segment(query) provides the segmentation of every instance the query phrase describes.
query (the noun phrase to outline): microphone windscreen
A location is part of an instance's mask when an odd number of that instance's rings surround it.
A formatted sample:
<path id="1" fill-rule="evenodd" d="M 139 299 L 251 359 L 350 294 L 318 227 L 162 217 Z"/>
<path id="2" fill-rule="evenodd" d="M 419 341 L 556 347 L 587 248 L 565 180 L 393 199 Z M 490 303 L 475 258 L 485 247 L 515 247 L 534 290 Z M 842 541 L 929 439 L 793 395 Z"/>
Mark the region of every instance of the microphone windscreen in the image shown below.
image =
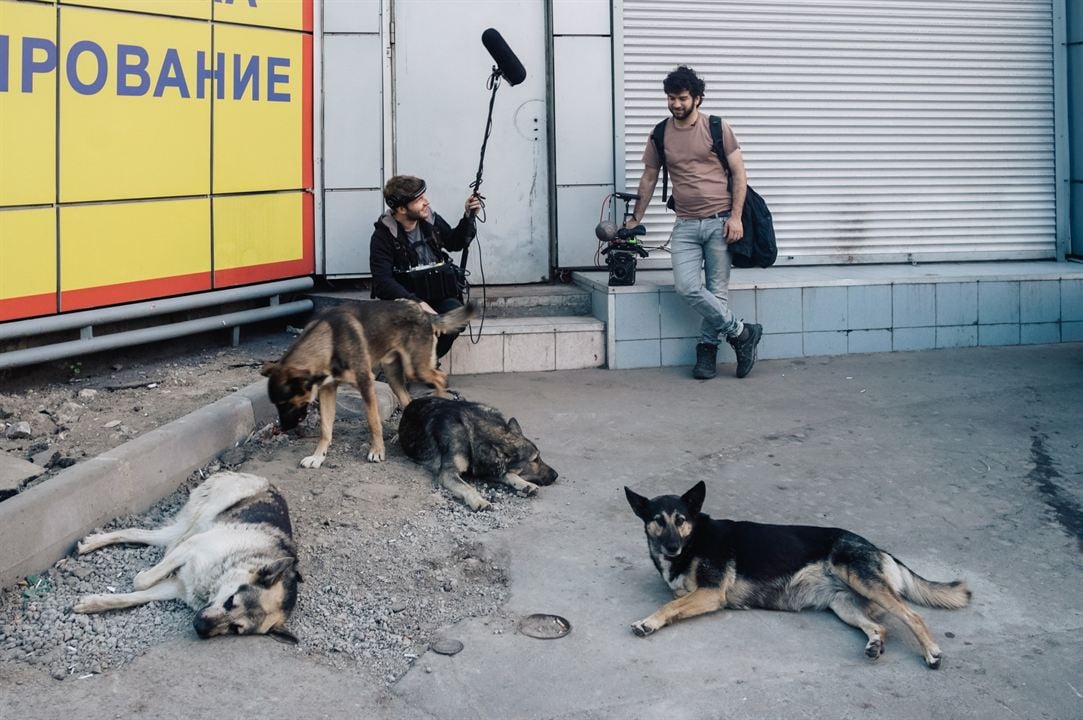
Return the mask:
<path id="1" fill-rule="evenodd" d="M 490 28 L 484 31 L 482 35 L 482 42 L 496 63 L 498 68 L 505 79 L 513 86 L 520 84 L 526 77 L 526 70 L 497 30 Z"/>
<path id="2" fill-rule="evenodd" d="M 616 238 L 618 229 L 614 223 L 610 222 L 604 222 L 598 224 L 595 231 L 597 238 L 602 242 L 611 242 Z"/>

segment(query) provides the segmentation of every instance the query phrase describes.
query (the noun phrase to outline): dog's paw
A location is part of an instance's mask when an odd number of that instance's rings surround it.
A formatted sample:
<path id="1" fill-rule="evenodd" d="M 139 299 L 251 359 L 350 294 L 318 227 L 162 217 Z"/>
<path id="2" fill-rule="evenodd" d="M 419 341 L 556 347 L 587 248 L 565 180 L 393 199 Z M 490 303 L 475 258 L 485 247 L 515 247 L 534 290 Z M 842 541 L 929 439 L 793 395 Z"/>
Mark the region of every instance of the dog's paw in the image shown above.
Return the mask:
<path id="1" fill-rule="evenodd" d="M 474 512 L 488 510 L 492 507 L 492 504 L 479 496 L 478 497 L 467 500 L 467 504 Z"/>
<path id="2" fill-rule="evenodd" d="M 72 612 L 80 614 L 89 614 L 99 611 L 99 605 L 101 596 L 97 595 L 88 595 L 83 597 L 72 607 Z"/>
<path id="3" fill-rule="evenodd" d="M 635 634 L 640 637 L 645 637 L 653 633 L 657 629 L 650 623 L 649 618 L 632 624 L 631 627 Z"/>
<path id="4" fill-rule="evenodd" d="M 930 669 L 938 670 L 941 666 L 942 656 L 940 649 L 934 646 L 925 656 L 925 661 Z"/>
<path id="5" fill-rule="evenodd" d="M 315 469 L 321 466 L 326 456 L 318 455 L 306 456 L 301 460 L 300 465 L 301 467 Z"/>
<path id="6" fill-rule="evenodd" d="M 872 660 L 876 660 L 880 658 L 884 650 L 883 640 L 877 639 L 875 640 L 870 640 L 865 647 L 865 655 Z"/>
<path id="7" fill-rule="evenodd" d="M 83 555 L 89 553 L 95 549 L 91 542 L 91 535 L 86 538 L 78 542 L 76 548 L 78 555 Z"/>
<path id="8" fill-rule="evenodd" d="M 154 584 L 155 584 L 149 571 L 150 570 L 144 570 L 138 573 L 137 573 L 133 580 L 133 588 L 136 590 L 145 590 L 149 588 Z"/>
<path id="9" fill-rule="evenodd" d="M 538 493 L 539 487 L 532 483 L 527 482 L 524 486 L 519 489 L 519 494 L 524 497 L 528 497 L 536 495 Z"/>
<path id="10" fill-rule="evenodd" d="M 374 448 L 368 453 L 367 458 L 370 462 L 376 463 L 381 462 L 385 459 L 385 452 L 383 448 L 377 449 Z"/>

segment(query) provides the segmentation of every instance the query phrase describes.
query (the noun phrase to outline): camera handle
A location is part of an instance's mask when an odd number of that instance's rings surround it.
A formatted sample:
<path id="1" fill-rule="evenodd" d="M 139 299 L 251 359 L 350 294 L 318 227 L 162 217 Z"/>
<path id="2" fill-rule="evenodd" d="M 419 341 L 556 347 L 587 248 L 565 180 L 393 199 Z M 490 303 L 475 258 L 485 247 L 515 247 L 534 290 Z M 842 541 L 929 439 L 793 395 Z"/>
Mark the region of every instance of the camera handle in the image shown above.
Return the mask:
<path id="1" fill-rule="evenodd" d="M 640 197 L 638 194 L 615 192 L 614 196 L 624 202 L 624 210 L 621 224 L 624 225 L 630 217 L 634 217 L 633 213 L 630 210 L 629 205 L 632 200 L 638 201 Z"/>

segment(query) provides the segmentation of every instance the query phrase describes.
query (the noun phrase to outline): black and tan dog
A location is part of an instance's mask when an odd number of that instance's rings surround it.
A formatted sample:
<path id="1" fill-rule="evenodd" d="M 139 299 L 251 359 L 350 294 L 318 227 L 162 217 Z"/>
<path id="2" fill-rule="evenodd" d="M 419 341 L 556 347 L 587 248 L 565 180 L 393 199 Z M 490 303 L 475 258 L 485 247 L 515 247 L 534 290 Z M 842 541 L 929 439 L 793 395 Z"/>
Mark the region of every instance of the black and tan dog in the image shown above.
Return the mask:
<path id="1" fill-rule="evenodd" d="M 559 475 L 542 460 L 535 444 L 525 437 L 515 418 L 507 420 L 494 408 L 475 402 L 451 400 L 431 396 L 416 399 L 403 411 L 398 432 L 399 441 L 406 454 L 429 469 L 436 480 L 474 511 L 488 508 L 490 504 L 470 485 L 461 478 L 462 473 L 478 478 L 503 482 L 524 495 L 535 495 L 539 485 L 551 485 Z"/>
<path id="2" fill-rule="evenodd" d="M 841 620 L 862 630 L 869 637 L 864 654 L 874 660 L 883 653 L 885 628 L 874 619 L 885 611 L 897 617 L 915 634 L 929 668 L 939 669 L 942 654 L 923 619 L 906 605 L 903 598 L 928 607 L 957 608 L 967 606 L 971 594 L 962 580 L 949 583 L 928 581 L 910 570 L 900 561 L 858 535 L 842 529 L 791 525 L 775 525 L 715 519 L 701 512 L 706 489 L 702 480 L 682 496 L 664 495 L 649 500 L 625 487 L 628 502 L 645 525 L 651 559 L 662 577 L 678 597 L 631 627 L 638 636 L 646 636 L 670 623 L 728 607 L 736 609 L 758 608 L 791 611 L 831 609 Z"/>
<path id="3" fill-rule="evenodd" d="M 320 468 L 331 442 L 336 410 L 337 385 L 344 382 L 356 386 L 366 406 L 366 415 L 372 438 L 368 460 L 380 463 L 386 456 L 375 386 L 375 369 L 382 364 L 388 382 L 403 408 L 412 401 L 404 382 L 415 379 L 433 386 L 437 395 L 446 396 L 447 375 L 435 367 L 435 335 L 463 329 L 473 316 L 475 307 L 471 304 L 440 315 L 427 314 L 417 303 L 403 300 L 350 303 L 334 307 L 322 313 L 309 324 L 278 363 L 265 363 L 261 371 L 268 379 L 268 393 L 279 414 L 281 429 L 290 430 L 306 418 L 309 404 L 319 396 L 321 437 L 313 454 L 302 459 L 301 467 Z"/>
<path id="4" fill-rule="evenodd" d="M 132 528 L 88 536 L 77 545 L 81 555 L 115 543 L 134 543 L 167 547 L 161 562 L 137 574 L 133 582 L 136 592 L 84 596 L 72 609 L 78 613 L 95 613 L 145 604 L 152 601 L 180 599 L 197 611 L 193 626 L 201 639 L 224 634 L 267 634 L 296 643 L 296 638 L 283 627 L 295 605 L 300 576 L 295 567 L 297 555 L 286 501 L 266 479 L 254 475 L 220 471 L 195 489 L 172 523 L 155 530 Z"/>

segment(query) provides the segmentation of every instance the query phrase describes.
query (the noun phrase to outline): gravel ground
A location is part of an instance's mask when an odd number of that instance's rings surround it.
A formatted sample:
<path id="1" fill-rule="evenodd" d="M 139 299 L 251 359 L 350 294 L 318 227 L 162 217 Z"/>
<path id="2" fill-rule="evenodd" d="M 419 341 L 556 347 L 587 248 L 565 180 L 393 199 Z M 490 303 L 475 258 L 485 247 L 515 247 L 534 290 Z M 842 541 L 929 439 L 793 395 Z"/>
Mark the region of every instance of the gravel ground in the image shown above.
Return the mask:
<path id="1" fill-rule="evenodd" d="M 193 486 L 222 466 L 268 476 L 289 501 L 303 578 L 297 606 L 288 625 L 300 640 L 295 650 L 338 668 L 355 669 L 388 684 L 399 678 L 440 636 L 440 630 L 468 617 L 488 617 L 494 633 L 513 630 L 513 620 L 500 615 L 507 594 L 506 555 L 485 545 L 486 532 L 513 524 L 529 512 L 531 501 L 510 493 L 501 485 L 478 485 L 493 507 L 489 512 L 473 513 L 434 486 L 428 473 L 404 456 L 395 439 L 398 412 L 384 426 L 389 458 L 382 464 L 367 463 L 368 427 L 363 420 L 339 416 L 329 457 L 320 470 L 302 470 L 296 465 L 316 441 L 318 413 L 313 411 L 298 435 L 273 434 L 268 428 L 192 477 L 179 490 L 142 515 L 118 518 L 105 528 L 161 525 L 180 509 Z M 0 594 L 0 673 L 4 663 L 30 663 L 60 680 L 123 667 L 154 645 L 171 640 L 198 642 L 191 624 L 194 612 L 177 600 L 90 616 L 71 613 L 71 607 L 83 593 L 129 591 L 134 574 L 160 560 L 161 548 L 114 545 L 83 557 L 65 557 L 50 570 Z M 175 368 L 179 376 L 194 377 L 211 369 L 207 361 L 191 376 L 186 368 Z M 220 359 L 235 363 L 232 350 Z"/>

